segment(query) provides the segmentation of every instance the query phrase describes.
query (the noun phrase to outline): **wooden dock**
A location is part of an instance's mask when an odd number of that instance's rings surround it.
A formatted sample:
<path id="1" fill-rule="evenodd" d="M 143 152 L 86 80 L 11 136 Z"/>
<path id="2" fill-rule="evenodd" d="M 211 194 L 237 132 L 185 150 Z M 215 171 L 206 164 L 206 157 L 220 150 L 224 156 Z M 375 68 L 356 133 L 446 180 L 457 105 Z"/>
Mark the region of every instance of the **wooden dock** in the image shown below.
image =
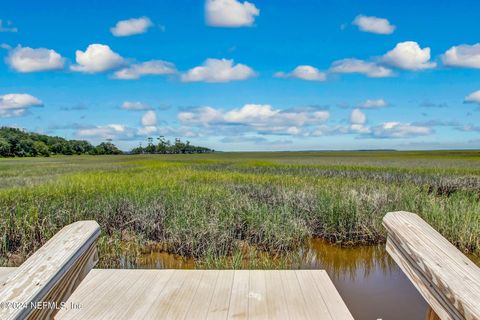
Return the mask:
<path id="1" fill-rule="evenodd" d="M 73 310 L 63 310 L 58 313 L 56 319 L 353 319 L 325 271 L 317 270 L 310 271 L 304 270 L 295 271 L 219 270 L 93 270 L 90 274 L 70 297 L 67 303 L 81 304 L 84 308 Z"/>
<path id="2" fill-rule="evenodd" d="M 0 319 L 194 319 L 354 319 L 325 271 L 321 270 L 146 270 L 91 269 L 97 261 L 96 240 L 100 232 L 98 224 L 94 221 L 80 221 L 65 227 L 29 258 L 19 268 L 0 268 Z M 480 319 L 480 269 L 417 215 L 406 212 L 391 212 L 386 215 L 383 221 L 388 233 L 387 250 L 409 278 L 431 307 L 427 318 L 437 320 L 464 319 L 469 320 Z"/>
<path id="3" fill-rule="evenodd" d="M 248 270 L 143 270 L 93 269 L 66 302 L 66 309 L 59 310 L 54 319 L 231 319 L 354 319 L 325 271 L 321 270 L 278 270 L 272 271 Z M 16 268 L 0 268 L 0 280 L 4 279 Z"/>

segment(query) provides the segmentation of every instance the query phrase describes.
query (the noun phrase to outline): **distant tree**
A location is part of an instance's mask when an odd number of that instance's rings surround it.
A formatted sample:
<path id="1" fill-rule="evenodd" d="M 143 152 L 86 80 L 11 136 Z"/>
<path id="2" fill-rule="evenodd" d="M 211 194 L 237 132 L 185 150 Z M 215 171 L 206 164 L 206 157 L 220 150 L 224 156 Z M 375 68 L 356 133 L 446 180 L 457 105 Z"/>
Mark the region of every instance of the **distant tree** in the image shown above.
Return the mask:
<path id="1" fill-rule="evenodd" d="M 161 136 L 157 138 L 158 142 L 157 149 L 156 151 L 161 154 L 165 154 L 167 151 L 167 146 L 168 148 L 167 141 L 168 140 L 165 140 L 164 136 Z"/>
<path id="2" fill-rule="evenodd" d="M 35 133 L 30 133 L 20 129 L 7 127 L 0 127 L 0 157 L 19 156 L 19 157 L 32 156 L 48 156 L 51 154 L 61 154 L 65 155 L 82 154 L 97 154 L 99 150 L 103 154 L 117 154 L 122 152 L 109 140 L 106 146 L 101 146 L 98 150 L 88 142 L 83 140 L 68 140 L 58 137 Z"/>
<path id="3" fill-rule="evenodd" d="M 84 154 L 90 154 L 94 148 L 89 142 L 81 140 L 71 140 L 70 142 L 71 148 L 75 154 L 79 154 L 77 155 Z"/>
<path id="4" fill-rule="evenodd" d="M 62 154 L 63 147 L 62 143 L 57 142 L 55 143 L 54 144 L 50 146 L 50 151 L 55 154 Z"/>
<path id="5" fill-rule="evenodd" d="M 130 153 L 135 154 L 143 154 L 144 152 L 144 148 L 143 150 L 142 145 L 143 144 L 139 143 L 139 146 L 135 148 L 133 148 L 130 152 Z"/>
<path id="6" fill-rule="evenodd" d="M 44 156 L 48 157 L 50 156 L 50 152 L 48 146 L 42 141 L 34 141 L 33 144 L 34 156 Z"/>
<path id="7" fill-rule="evenodd" d="M 183 142 L 178 138 L 174 139 L 174 144 L 171 144 L 169 140 L 166 140 L 164 136 L 160 136 L 157 138 L 158 144 L 153 146 L 153 138 L 149 137 L 147 139 L 147 147 L 143 148 L 140 143 L 138 147 L 132 149 L 131 152 L 133 154 L 138 154 L 145 153 L 152 154 L 156 153 L 161 154 L 175 154 L 196 153 L 200 153 L 211 152 L 215 151 L 208 148 L 190 145 L 190 141 Z"/>
<path id="8" fill-rule="evenodd" d="M 4 138 L 0 138 L 0 157 L 6 157 L 13 156 L 13 154 L 11 152 L 11 146 L 9 142 L 5 139 Z"/>
<path id="9" fill-rule="evenodd" d="M 28 138 L 27 139 L 21 140 L 19 141 L 18 145 L 19 149 L 18 151 L 18 155 L 23 157 L 24 156 L 35 156 L 36 154 L 33 146 L 34 142 L 32 139 Z"/>
<path id="10" fill-rule="evenodd" d="M 73 155 L 74 153 L 74 151 L 71 145 L 67 142 L 66 142 L 62 144 L 62 154 L 67 155 Z"/>
<path id="11" fill-rule="evenodd" d="M 156 149 L 156 148 L 153 143 L 153 139 L 152 137 L 148 137 L 147 140 L 147 147 L 143 150 L 147 153 L 155 153 Z"/>
<path id="12" fill-rule="evenodd" d="M 95 153 L 99 155 L 111 155 L 122 154 L 121 150 L 118 149 L 113 143 L 109 142 L 103 142 L 101 143 L 95 147 Z"/>

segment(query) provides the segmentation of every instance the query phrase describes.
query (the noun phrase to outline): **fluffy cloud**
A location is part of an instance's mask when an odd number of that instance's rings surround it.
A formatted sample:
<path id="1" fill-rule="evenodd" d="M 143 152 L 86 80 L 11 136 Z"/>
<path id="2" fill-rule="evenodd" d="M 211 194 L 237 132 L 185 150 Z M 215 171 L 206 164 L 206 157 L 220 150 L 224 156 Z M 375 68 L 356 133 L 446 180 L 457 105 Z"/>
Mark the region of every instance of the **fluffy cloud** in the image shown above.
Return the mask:
<path id="1" fill-rule="evenodd" d="M 276 77 L 285 78 L 289 77 L 296 78 L 309 81 L 325 81 L 326 79 L 326 74 L 323 72 L 312 66 L 306 65 L 299 65 L 301 66 L 297 66 L 291 73 L 277 72 L 274 76 Z"/>
<path id="2" fill-rule="evenodd" d="M 202 135 L 198 132 L 193 131 L 188 128 L 184 127 L 154 126 L 145 126 L 137 129 L 136 134 L 137 138 L 142 137 L 156 135 L 166 136 L 171 137 L 183 137 L 188 138 L 201 136 Z"/>
<path id="3" fill-rule="evenodd" d="M 84 52 L 77 50 L 76 53 L 76 60 L 77 64 L 70 67 L 74 71 L 89 73 L 94 73 L 107 71 L 115 68 L 119 67 L 125 63 L 124 59 L 118 54 L 112 51 L 109 46 L 100 44 L 90 44 Z"/>
<path id="4" fill-rule="evenodd" d="M 383 57 L 383 61 L 388 64 L 395 67 L 407 70 L 421 70 L 428 69 L 437 67 L 435 62 L 430 62 L 430 48 L 428 47 L 422 49 L 417 42 L 411 41 L 407 41 L 396 44 L 395 48 L 386 53 Z"/>
<path id="5" fill-rule="evenodd" d="M 155 112 L 151 110 L 149 111 L 148 111 L 142 116 L 141 121 L 142 125 L 145 126 L 155 126 L 157 123 L 157 117 Z"/>
<path id="6" fill-rule="evenodd" d="M 375 17 L 376 16 L 370 16 L 358 15 L 352 23 L 357 26 L 361 31 L 374 33 L 379 34 L 392 34 L 396 27 L 390 23 L 387 19 Z"/>
<path id="7" fill-rule="evenodd" d="M 113 77 L 116 79 L 129 80 L 134 80 L 138 79 L 142 76 L 147 75 L 166 75 L 175 74 L 177 71 L 174 64 L 165 61 L 159 60 L 153 60 L 137 64 L 133 64 L 127 67 L 120 70 L 116 71 Z"/>
<path id="8" fill-rule="evenodd" d="M 99 126 L 88 128 L 81 129 L 76 131 L 76 136 L 82 138 L 94 138 L 105 139 L 124 140 L 128 140 L 136 137 L 135 130 L 131 129 L 124 125 L 120 124 L 106 124 L 108 125 Z"/>
<path id="9" fill-rule="evenodd" d="M 110 29 L 111 32 L 114 36 L 121 37 L 139 34 L 145 33 L 150 27 L 154 25 L 148 17 L 141 17 L 139 18 L 133 18 L 131 19 L 118 21 L 115 26 Z"/>
<path id="10" fill-rule="evenodd" d="M 12 117 L 21 116 L 25 113 L 28 108 L 36 106 L 40 106 L 43 104 L 41 100 L 29 94 L 17 94 L 13 93 L 11 94 L 0 95 L 0 117 Z"/>
<path id="11" fill-rule="evenodd" d="M 336 61 L 331 65 L 330 71 L 334 73 L 355 73 L 364 74 L 373 78 L 390 77 L 394 75 L 391 69 L 381 66 L 373 62 L 369 62 L 362 60 L 350 58 Z"/>
<path id="12" fill-rule="evenodd" d="M 370 135 L 375 138 L 408 138 L 427 135 L 431 134 L 433 132 L 432 128 L 426 126 L 422 126 L 414 125 L 407 123 L 391 122 L 387 122 L 377 126 L 372 127 Z"/>
<path id="13" fill-rule="evenodd" d="M 221 122 L 223 117 L 223 112 L 214 108 L 210 107 L 201 107 L 191 111 L 185 111 L 178 113 L 178 118 L 182 123 L 191 124 L 195 124 L 199 125 L 208 126 L 213 123 Z"/>
<path id="14" fill-rule="evenodd" d="M 473 68 L 480 68 L 480 43 L 473 45 L 465 45 L 454 46 L 447 50 L 442 57 L 443 63 L 448 66 L 460 67 Z"/>
<path id="15" fill-rule="evenodd" d="M 353 109 L 350 116 L 350 122 L 353 124 L 361 125 L 365 124 L 365 123 L 367 119 L 365 113 L 363 113 L 360 109 L 356 108 L 357 109 Z"/>
<path id="16" fill-rule="evenodd" d="M 262 123 L 271 119 L 278 113 L 278 110 L 274 110 L 271 105 L 247 104 L 243 106 L 243 107 L 229 111 L 223 117 L 226 122 L 237 123 L 251 123 L 255 124 Z"/>
<path id="17" fill-rule="evenodd" d="M 117 140 L 129 141 L 141 139 L 142 140 L 146 137 L 154 135 L 160 135 L 172 137 L 192 137 L 199 136 L 199 134 L 185 127 L 180 127 L 174 128 L 165 126 L 159 127 L 155 125 L 145 126 L 137 128 L 129 127 L 122 124 L 109 124 L 105 125 L 101 125 L 92 127 L 82 127 L 76 128 L 75 136 L 83 139 L 88 138 L 102 140 L 108 139 Z"/>
<path id="18" fill-rule="evenodd" d="M 367 100 L 363 102 L 360 106 L 362 108 L 381 108 L 387 106 L 387 104 L 385 100 L 383 99 L 367 99 Z"/>
<path id="19" fill-rule="evenodd" d="M 244 132 L 249 131 L 254 131 L 260 134 L 282 134 L 295 135 L 300 134 L 305 126 L 311 126 L 323 123 L 329 119 L 330 113 L 327 111 L 308 108 L 304 109 L 298 109 L 282 110 L 273 108 L 271 105 L 251 104 L 247 104 L 239 108 L 227 111 L 210 107 L 205 107 L 199 108 L 189 111 L 179 112 L 178 117 L 179 121 L 185 125 L 194 125 L 208 127 L 215 125 L 215 131 L 226 128 L 230 133 L 240 131 Z M 234 125 L 237 129 L 233 130 Z"/>
<path id="20" fill-rule="evenodd" d="M 224 59 L 207 59 L 202 66 L 198 66 L 191 69 L 181 76 L 181 80 L 185 82 L 196 82 L 200 81 L 209 82 L 226 82 L 238 80 L 245 80 L 255 76 L 255 72 L 248 66 L 241 64 L 234 64 L 234 60 Z"/>
<path id="21" fill-rule="evenodd" d="M 147 105 L 137 101 L 135 102 L 128 101 L 124 101 L 121 106 L 122 109 L 129 110 L 147 110 L 151 108 Z"/>
<path id="22" fill-rule="evenodd" d="M 294 142 L 290 140 L 281 139 L 283 140 L 270 140 L 262 136 L 254 136 L 240 135 L 242 136 L 237 136 L 225 137 L 220 140 L 221 143 L 225 143 L 230 144 L 234 143 L 237 144 L 245 144 L 264 145 L 268 145 L 283 146 L 287 144 L 291 144 Z"/>
<path id="23" fill-rule="evenodd" d="M 205 16 L 207 25 L 218 27 L 237 27 L 252 26 L 255 20 L 255 17 L 260 14 L 260 10 L 252 3 L 246 1 L 242 2 L 235 0 L 206 0 L 205 7 Z"/>
<path id="24" fill-rule="evenodd" d="M 473 92 L 465 97 L 464 100 L 465 103 L 475 103 L 480 105 L 480 90 Z"/>
<path id="25" fill-rule="evenodd" d="M 19 30 L 15 27 L 12 27 L 10 21 L 7 21 L 7 25 L 5 26 L 3 22 L 4 21 L 0 19 L 0 32 L 16 32 Z"/>
<path id="26" fill-rule="evenodd" d="M 40 48 L 33 49 L 35 48 L 17 46 L 17 47 L 11 50 L 6 60 L 9 66 L 16 71 L 25 73 L 42 71 L 63 69 L 65 60 L 62 56 L 52 49 Z"/>
<path id="27" fill-rule="evenodd" d="M 350 124 L 329 126 L 327 120 L 331 117 L 328 111 L 311 108 L 277 109 L 267 104 L 246 104 L 239 108 L 228 110 L 206 107 L 197 108 L 180 112 L 178 118 L 182 128 L 199 136 L 242 137 L 254 134 L 259 136 L 272 135 L 284 135 L 309 137 L 354 134 L 359 138 L 387 139 L 410 138 L 433 134 L 432 124 L 389 122 L 371 126 L 367 126 L 367 117 L 360 108 L 353 109 L 350 115 Z"/>

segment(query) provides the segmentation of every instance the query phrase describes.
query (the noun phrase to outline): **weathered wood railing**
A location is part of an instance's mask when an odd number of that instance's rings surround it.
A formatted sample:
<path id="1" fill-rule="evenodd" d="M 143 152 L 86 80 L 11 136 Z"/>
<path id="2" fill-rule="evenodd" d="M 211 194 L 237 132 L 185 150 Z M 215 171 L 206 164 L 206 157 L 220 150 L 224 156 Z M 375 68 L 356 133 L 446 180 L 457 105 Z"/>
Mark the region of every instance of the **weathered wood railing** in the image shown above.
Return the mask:
<path id="1" fill-rule="evenodd" d="M 3 281 L 0 284 L 0 299 L 3 304 L 0 310 L 0 319 L 52 319 L 55 314 L 62 306 L 62 302 L 65 302 L 80 282 L 97 262 L 96 241 L 100 233 L 100 226 L 94 221 L 79 221 L 63 228 Z"/>
<path id="2" fill-rule="evenodd" d="M 388 233 L 387 244 L 387 250 L 424 298 L 438 317 L 443 320 L 450 319 L 480 319 L 480 269 L 428 224 L 415 214 L 407 212 L 390 212 L 382 219 Z M 429 316 L 435 319 L 435 314 Z"/>

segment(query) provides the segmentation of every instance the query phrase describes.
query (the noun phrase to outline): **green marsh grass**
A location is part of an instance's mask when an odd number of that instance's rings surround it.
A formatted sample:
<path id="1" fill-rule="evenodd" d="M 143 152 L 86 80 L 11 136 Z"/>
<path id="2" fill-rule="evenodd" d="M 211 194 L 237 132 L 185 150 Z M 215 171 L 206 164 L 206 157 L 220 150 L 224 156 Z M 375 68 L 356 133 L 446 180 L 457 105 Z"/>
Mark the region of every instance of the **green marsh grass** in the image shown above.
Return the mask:
<path id="1" fill-rule="evenodd" d="M 165 251 L 196 259 L 202 267 L 269 267 L 273 262 L 264 257 L 285 257 L 286 265 L 294 265 L 295 255 L 307 246 L 309 239 L 318 237 L 339 245 L 379 244 L 385 242 L 385 232 L 380 222 L 386 212 L 404 210 L 417 213 L 465 253 L 480 255 L 480 155 L 477 151 L 446 152 L 344 152 L 224 153 L 193 155 L 82 156 L 0 160 L 0 236 L 0 264 L 17 265 L 65 225 L 81 219 L 94 219 L 102 226 L 102 234 L 99 243 L 101 266 L 125 266 L 125 259 L 133 261 L 148 244 L 158 244 Z"/>

